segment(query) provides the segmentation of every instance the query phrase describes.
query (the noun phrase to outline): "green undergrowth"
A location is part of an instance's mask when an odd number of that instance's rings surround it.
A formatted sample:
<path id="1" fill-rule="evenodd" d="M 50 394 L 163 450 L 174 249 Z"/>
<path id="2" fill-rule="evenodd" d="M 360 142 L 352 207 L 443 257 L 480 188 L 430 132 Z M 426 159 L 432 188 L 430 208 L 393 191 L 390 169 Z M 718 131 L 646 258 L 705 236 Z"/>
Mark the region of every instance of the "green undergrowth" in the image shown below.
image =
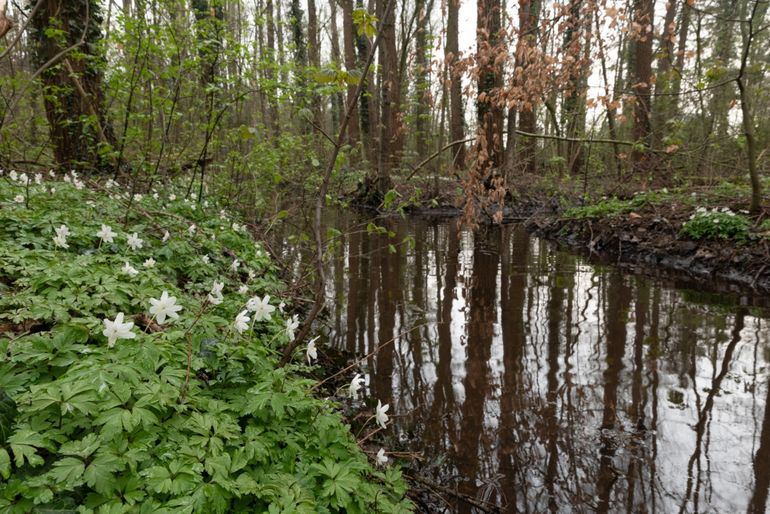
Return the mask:
<path id="1" fill-rule="evenodd" d="M 650 205 L 659 205 L 672 200 L 676 195 L 666 190 L 654 191 L 636 194 L 632 197 L 628 199 L 620 199 L 616 197 L 603 198 L 597 202 L 581 206 L 571 208 L 565 211 L 564 216 L 568 218 L 583 219 L 588 219 L 614 217 L 626 214 L 643 208 Z"/>
<path id="2" fill-rule="evenodd" d="M 304 378 L 304 351 L 287 368 L 276 368 L 280 350 L 292 337 L 292 318 L 280 308 L 249 324 L 234 323 L 251 296 L 271 295 L 270 303 L 278 307 L 282 287 L 269 258 L 243 227 L 213 206 L 174 198 L 167 190 L 156 199 L 149 193 L 129 204 L 120 186 L 95 192 L 74 179 L 20 185 L 22 181 L 0 177 L 0 414 L 0 512 L 201 513 L 234 512 L 402 512 L 411 508 L 405 497 L 406 486 L 397 468 L 376 469 L 370 464 L 331 402 L 312 396 L 313 381 Z M 165 293 L 176 300 L 178 318 L 149 310 Z M 116 234 L 111 242 L 97 236 L 104 224 Z M 115 334 L 108 331 L 108 324 L 120 321 L 121 312 L 125 320 Z M 213 286 L 222 282 L 221 295 Z"/>

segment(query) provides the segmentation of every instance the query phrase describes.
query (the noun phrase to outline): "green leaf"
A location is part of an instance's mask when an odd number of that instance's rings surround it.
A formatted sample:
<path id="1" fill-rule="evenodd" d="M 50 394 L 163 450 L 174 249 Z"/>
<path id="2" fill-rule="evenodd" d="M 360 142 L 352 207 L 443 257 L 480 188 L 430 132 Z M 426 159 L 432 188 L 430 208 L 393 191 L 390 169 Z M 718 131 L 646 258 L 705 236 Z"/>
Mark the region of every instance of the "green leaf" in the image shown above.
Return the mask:
<path id="1" fill-rule="evenodd" d="M 85 465 L 80 459 L 72 457 L 67 457 L 54 463 L 53 468 L 49 471 L 49 475 L 58 483 L 64 485 L 68 488 L 73 488 L 79 486 L 82 482 L 81 478 L 85 469 Z"/>
<path id="2" fill-rule="evenodd" d="M 101 453 L 87 466 L 84 475 L 87 484 L 98 492 L 107 495 L 111 493 L 115 488 L 115 478 L 113 473 L 124 467 L 121 459 L 114 455 L 109 453 Z"/>
<path id="3" fill-rule="evenodd" d="M 0 475 L 6 480 L 10 477 L 11 471 L 11 462 L 10 457 L 6 449 L 0 447 Z"/>

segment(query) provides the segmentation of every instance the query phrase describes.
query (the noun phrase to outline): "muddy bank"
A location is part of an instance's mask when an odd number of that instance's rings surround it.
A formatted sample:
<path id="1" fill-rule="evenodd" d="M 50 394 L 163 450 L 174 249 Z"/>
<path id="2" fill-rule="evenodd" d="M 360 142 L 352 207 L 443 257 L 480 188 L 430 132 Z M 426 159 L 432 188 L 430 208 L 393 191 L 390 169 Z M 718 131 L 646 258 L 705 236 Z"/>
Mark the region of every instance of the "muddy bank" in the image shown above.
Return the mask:
<path id="1" fill-rule="evenodd" d="M 770 295 L 770 242 L 766 237 L 742 242 L 719 240 L 691 241 L 679 235 L 680 228 L 689 216 L 689 211 L 670 206 L 658 207 L 652 212 L 634 212 L 619 216 L 594 219 L 573 219 L 551 215 L 535 215 L 526 222 L 527 229 L 536 235 L 569 247 L 599 261 L 624 266 L 638 266 L 646 273 L 669 276 L 674 279 L 683 277 L 692 284 L 707 284 L 710 289 L 743 294 Z"/>

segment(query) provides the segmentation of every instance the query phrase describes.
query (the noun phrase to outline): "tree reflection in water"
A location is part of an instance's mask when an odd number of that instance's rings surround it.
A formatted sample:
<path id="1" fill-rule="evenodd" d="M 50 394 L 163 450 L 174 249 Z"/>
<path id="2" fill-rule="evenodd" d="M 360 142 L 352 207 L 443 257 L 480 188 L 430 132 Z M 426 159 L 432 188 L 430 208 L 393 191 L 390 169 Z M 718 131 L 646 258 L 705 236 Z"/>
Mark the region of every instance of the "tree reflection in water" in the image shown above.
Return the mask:
<path id="1" fill-rule="evenodd" d="M 722 302 L 716 304 L 668 283 L 627 275 L 615 269 L 585 264 L 585 260 L 557 250 L 516 227 L 489 227 L 474 234 L 458 229 L 455 222 L 389 221 L 382 222 L 396 237 L 337 226 L 350 231 L 331 266 L 332 344 L 363 356 L 376 345 L 409 331 L 367 361 L 369 394 L 393 405 L 393 433 L 402 434 L 409 448 L 440 464 L 427 468 L 431 480 L 447 482 L 466 494 L 500 505 L 505 512 L 765 512 L 770 481 L 770 414 L 767 405 L 770 345 L 765 312 Z M 391 253 L 387 246 L 408 236 L 414 237 L 414 248 Z M 458 502 L 452 510 L 471 513 L 471 506 Z"/>

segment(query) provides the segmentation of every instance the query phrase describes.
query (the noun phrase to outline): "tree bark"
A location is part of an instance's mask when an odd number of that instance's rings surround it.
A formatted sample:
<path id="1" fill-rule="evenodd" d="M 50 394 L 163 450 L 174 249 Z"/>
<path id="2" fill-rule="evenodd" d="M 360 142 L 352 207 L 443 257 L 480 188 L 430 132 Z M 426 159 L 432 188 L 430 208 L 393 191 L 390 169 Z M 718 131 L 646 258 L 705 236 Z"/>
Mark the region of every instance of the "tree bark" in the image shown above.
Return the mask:
<path id="1" fill-rule="evenodd" d="M 415 73 L 415 148 L 418 161 L 424 159 L 431 147 L 430 143 L 431 139 L 429 125 L 432 100 L 431 96 L 429 52 L 428 45 L 429 15 L 433 6 L 433 0 L 426 3 L 426 0 L 416 0 L 415 5 L 417 24 L 415 38 L 415 62 L 416 66 Z"/>
<path id="2" fill-rule="evenodd" d="M 519 0 L 519 47 L 517 51 L 516 66 L 523 68 L 525 74 L 528 66 L 528 53 L 527 48 L 534 45 L 538 31 L 538 26 L 540 6 L 540 0 Z M 533 175 L 537 171 L 536 152 L 536 139 L 528 138 L 520 142 L 520 158 L 522 170 Z M 537 133 L 537 119 L 534 105 L 518 109 L 518 126 L 521 131 L 531 133 Z"/>
<path id="3" fill-rule="evenodd" d="M 449 90 L 450 141 L 459 141 L 465 139 L 465 125 L 462 94 L 462 76 L 457 65 L 459 57 L 459 8 L 460 0 L 448 0 L 447 13 L 447 40 L 445 48 L 445 59 L 450 81 Z M 452 164 L 455 169 L 464 168 L 466 150 L 464 144 L 459 144 L 453 154 Z"/>
<path id="4" fill-rule="evenodd" d="M 651 123 L 651 99 L 653 26 L 654 8 L 655 0 L 634 0 L 634 26 L 638 28 L 638 32 L 631 35 L 634 58 L 631 88 L 634 92 L 635 98 L 632 138 L 644 148 L 635 147 L 632 156 L 632 165 L 635 172 L 642 172 L 648 170 L 651 164 L 650 155 L 648 151 L 651 145 L 652 128 Z"/>
<path id="5" fill-rule="evenodd" d="M 43 85 L 43 99 L 56 161 L 62 167 L 76 167 L 102 171 L 110 165 L 112 149 L 115 145 L 114 133 L 106 116 L 102 86 L 102 70 L 103 58 L 98 51 L 101 38 L 101 4 L 95 0 L 45 0 L 44 6 L 36 11 L 32 23 L 32 38 L 35 48 L 35 59 L 38 66 L 50 64 L 40 75 Z M 61 37 L 51 36 L 53 27 L 62 33 Z"/>
<path id="6" fill-rule="evenodd" d="M 496 97 L 502 85 L 502 63 L 497 60 L 499 50 L 498 46 L 501 27 L 501 5 L 500 0 L 477 0 L 477 63 L 479 67 L 477 88 L 478 92 L 477 107 L 477 112 L 480 135 L 479 142 L 479 161 L 488 160 L 489 165 L 496 169 L 503 163 L 503 110 L 500 100 Z"/>
<path id="7" fill-rule="evenodd" d="M 345 66 L 348 73 L 352 73 L 356 67 L 355 38 L 355 33 L 356 29 L 353 22 L 353 0 L 341 0 L 343 13 L 343 31 L 345 62 Z M 348 82 L 347 89 L 347 103 L 352 110 L 351 117 L 348 128 L 348 142 L 351 146 L 355 146 L 360 139 L 360 129 L 357 105 L 350 106 L 350 103 L 354 101 L 354 97 L 357 87 L 352 82 Z"/>
<path id="8" fill-rule="evenodd" d="M 375 181 L 378 193 L 384 193 L 391 187 L 390 172 L 399 166 L 403 141 L 400 106 L 401 96 L 401 84 L 398 71 L 399 67 L 395 26 L 395 11 L 385 12 L 387 0 L 379 0 L 377 4 L 377 13 L 382 22 L 382 41 L 379 50 L 379 61 L 381 69 L 380 80 L 381 94 L 380 152 Z"/>

